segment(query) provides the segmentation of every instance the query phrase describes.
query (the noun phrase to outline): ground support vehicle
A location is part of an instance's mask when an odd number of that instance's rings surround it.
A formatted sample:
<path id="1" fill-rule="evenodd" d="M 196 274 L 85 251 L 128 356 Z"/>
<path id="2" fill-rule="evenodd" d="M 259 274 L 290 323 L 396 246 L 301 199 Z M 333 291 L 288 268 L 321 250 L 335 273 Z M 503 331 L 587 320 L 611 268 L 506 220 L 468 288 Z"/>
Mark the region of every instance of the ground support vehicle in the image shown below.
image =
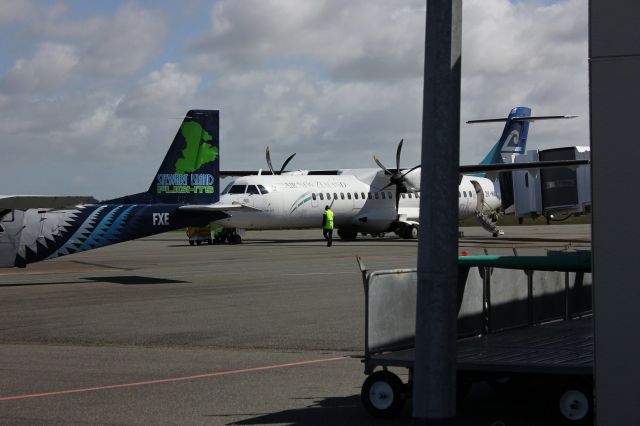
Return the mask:
<path id="1" fill-rule="evenodd" d="M 538 391 L 551 396 L 550 408 L 563 420 L 571 424 L 590 424 L 593 410 L 593 335 L 591 311 L 591 289 L 590 252 L 574 252 L 544 256 L 467 256 L 459 258 L 458 309 L 457 387 L 460 400 L 473 382 L 484 381 L 510 392 Z M 361 396 L 364 407 L 375 417 L 391 417 L 398 413 L 411 394 L 415 351 L 414 347 L 417 279 L 416 269 L 378 271 L 368 272 L 360 262 L 365 290 L 365 351 L 363 360 L 367 377 L 362 387 Z M 409 370 L 408 383 L 403 383 L 399 376 L 389 371 L 389 367 L 403 367 Z"/>
<path id="2" fill-rule="evenodd" d="M 187 237 L 190 245 L 200 245 L 203 243 L 212 244 L 213 240 L 211 232 L 211 225 L 200 227 L 187 227 L 186 232 Z"/>

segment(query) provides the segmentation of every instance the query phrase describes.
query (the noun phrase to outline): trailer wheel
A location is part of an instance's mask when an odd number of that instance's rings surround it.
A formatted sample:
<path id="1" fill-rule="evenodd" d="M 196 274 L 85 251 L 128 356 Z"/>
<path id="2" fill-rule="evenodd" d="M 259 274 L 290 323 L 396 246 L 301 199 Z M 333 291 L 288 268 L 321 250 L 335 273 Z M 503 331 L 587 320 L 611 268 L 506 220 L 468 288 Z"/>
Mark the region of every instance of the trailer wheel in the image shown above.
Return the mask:
<path id="1" fill-rule="evenodd" d="M 559 387 L 556 400 L 557 408 L 561 418 L 566 424 L 571 424 L 575 425 L 582 424 L 591 424 L 593 411 L 593 400 L 592 391 L 588 383 L 571 383 L 570 384 Z"/>
<path id="2" fill-rule="evenodd" d="M 397 375 L 385 370 L 372 373 L 365 381 L 362 387 L 361 394 L 362 403 L 367 411 L 373 416 L 379 418 L 390 418 L 395 416 L 402 408 L 404 404 L 403 383 Z"/>

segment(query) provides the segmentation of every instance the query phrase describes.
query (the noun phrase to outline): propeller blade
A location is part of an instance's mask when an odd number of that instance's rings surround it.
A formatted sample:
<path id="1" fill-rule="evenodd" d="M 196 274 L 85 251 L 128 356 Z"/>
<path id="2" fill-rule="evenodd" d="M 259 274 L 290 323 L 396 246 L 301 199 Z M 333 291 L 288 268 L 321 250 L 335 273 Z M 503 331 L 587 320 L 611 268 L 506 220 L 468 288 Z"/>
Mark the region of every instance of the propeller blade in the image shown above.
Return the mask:
<path id="1" fill-rule="evenodd" d="M 394 185 L 396 185 L 396 184 L 392 182 L 388 184 L 380 189 L 379 191 L 382 191 Z"/>
<path id="2" fill-rule="evenodd" d="M 297 153 L 294 153 L 290 155 L 283 164 L 278 174 L 282 174 L 285 168 L 292 159 L 296 154 Z"/>
<path id="3" fill-rule="evenodd" d="M 417 165 L 402 174 L 399 179 L 403 179 L 406 175 L 415 170 L 421 167 L 421 165 Z"/>
<path id="4" fill-rule="evenodd" d="M 401 139 L 398 145 L 396 155 L 396 168 L 399 173 L 400 170 L 400 160 L 402 147 L 403 143 L 403 139 Z"/>
<path id="5" fill-rule="evenodd" d="M 270 156 L 270 151 L 268 145 L 266 148 L 266 161 L 270 171 L 272 175 L 275 175 Z"/>
<path id="6" fill-rule="evenodd" d="M 394 174 L 390 172 L 380 161 L 377 156 L 374 155 L 373 158 L 377 165 L 384 170 L 385 174 L 390 175 Z"/>

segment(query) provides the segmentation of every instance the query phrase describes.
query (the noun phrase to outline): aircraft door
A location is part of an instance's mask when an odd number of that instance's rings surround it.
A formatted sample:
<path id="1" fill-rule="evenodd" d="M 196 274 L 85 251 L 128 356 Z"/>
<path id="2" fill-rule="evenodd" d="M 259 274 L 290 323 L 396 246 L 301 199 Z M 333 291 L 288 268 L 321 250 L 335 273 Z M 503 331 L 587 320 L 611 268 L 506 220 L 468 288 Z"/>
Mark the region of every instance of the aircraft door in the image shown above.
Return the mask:
<path id="1" fill-rule="evenodd" d="M 478 181 L 472 180 L 471 182 L 474 188 L 475 193 L 476 195 L 476 199 L 475 210 L 478 211 L 482 211 L 485 207 L 485 200 L 484 191 L 482 187 Z"/>

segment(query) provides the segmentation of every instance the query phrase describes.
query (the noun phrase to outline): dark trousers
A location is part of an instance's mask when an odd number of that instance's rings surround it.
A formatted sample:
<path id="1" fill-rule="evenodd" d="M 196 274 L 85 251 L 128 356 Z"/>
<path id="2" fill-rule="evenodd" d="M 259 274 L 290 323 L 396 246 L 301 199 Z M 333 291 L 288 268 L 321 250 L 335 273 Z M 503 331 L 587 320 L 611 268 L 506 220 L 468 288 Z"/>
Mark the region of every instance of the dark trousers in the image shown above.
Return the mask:
<path id="1" fill-rule="evenodd" d="M 332 244 L 332 235 L 333 229 L 329 229 L 323 228 L 323 235 L 324 237 L 327 241 L 327 246 L 331 246 Z"/>

